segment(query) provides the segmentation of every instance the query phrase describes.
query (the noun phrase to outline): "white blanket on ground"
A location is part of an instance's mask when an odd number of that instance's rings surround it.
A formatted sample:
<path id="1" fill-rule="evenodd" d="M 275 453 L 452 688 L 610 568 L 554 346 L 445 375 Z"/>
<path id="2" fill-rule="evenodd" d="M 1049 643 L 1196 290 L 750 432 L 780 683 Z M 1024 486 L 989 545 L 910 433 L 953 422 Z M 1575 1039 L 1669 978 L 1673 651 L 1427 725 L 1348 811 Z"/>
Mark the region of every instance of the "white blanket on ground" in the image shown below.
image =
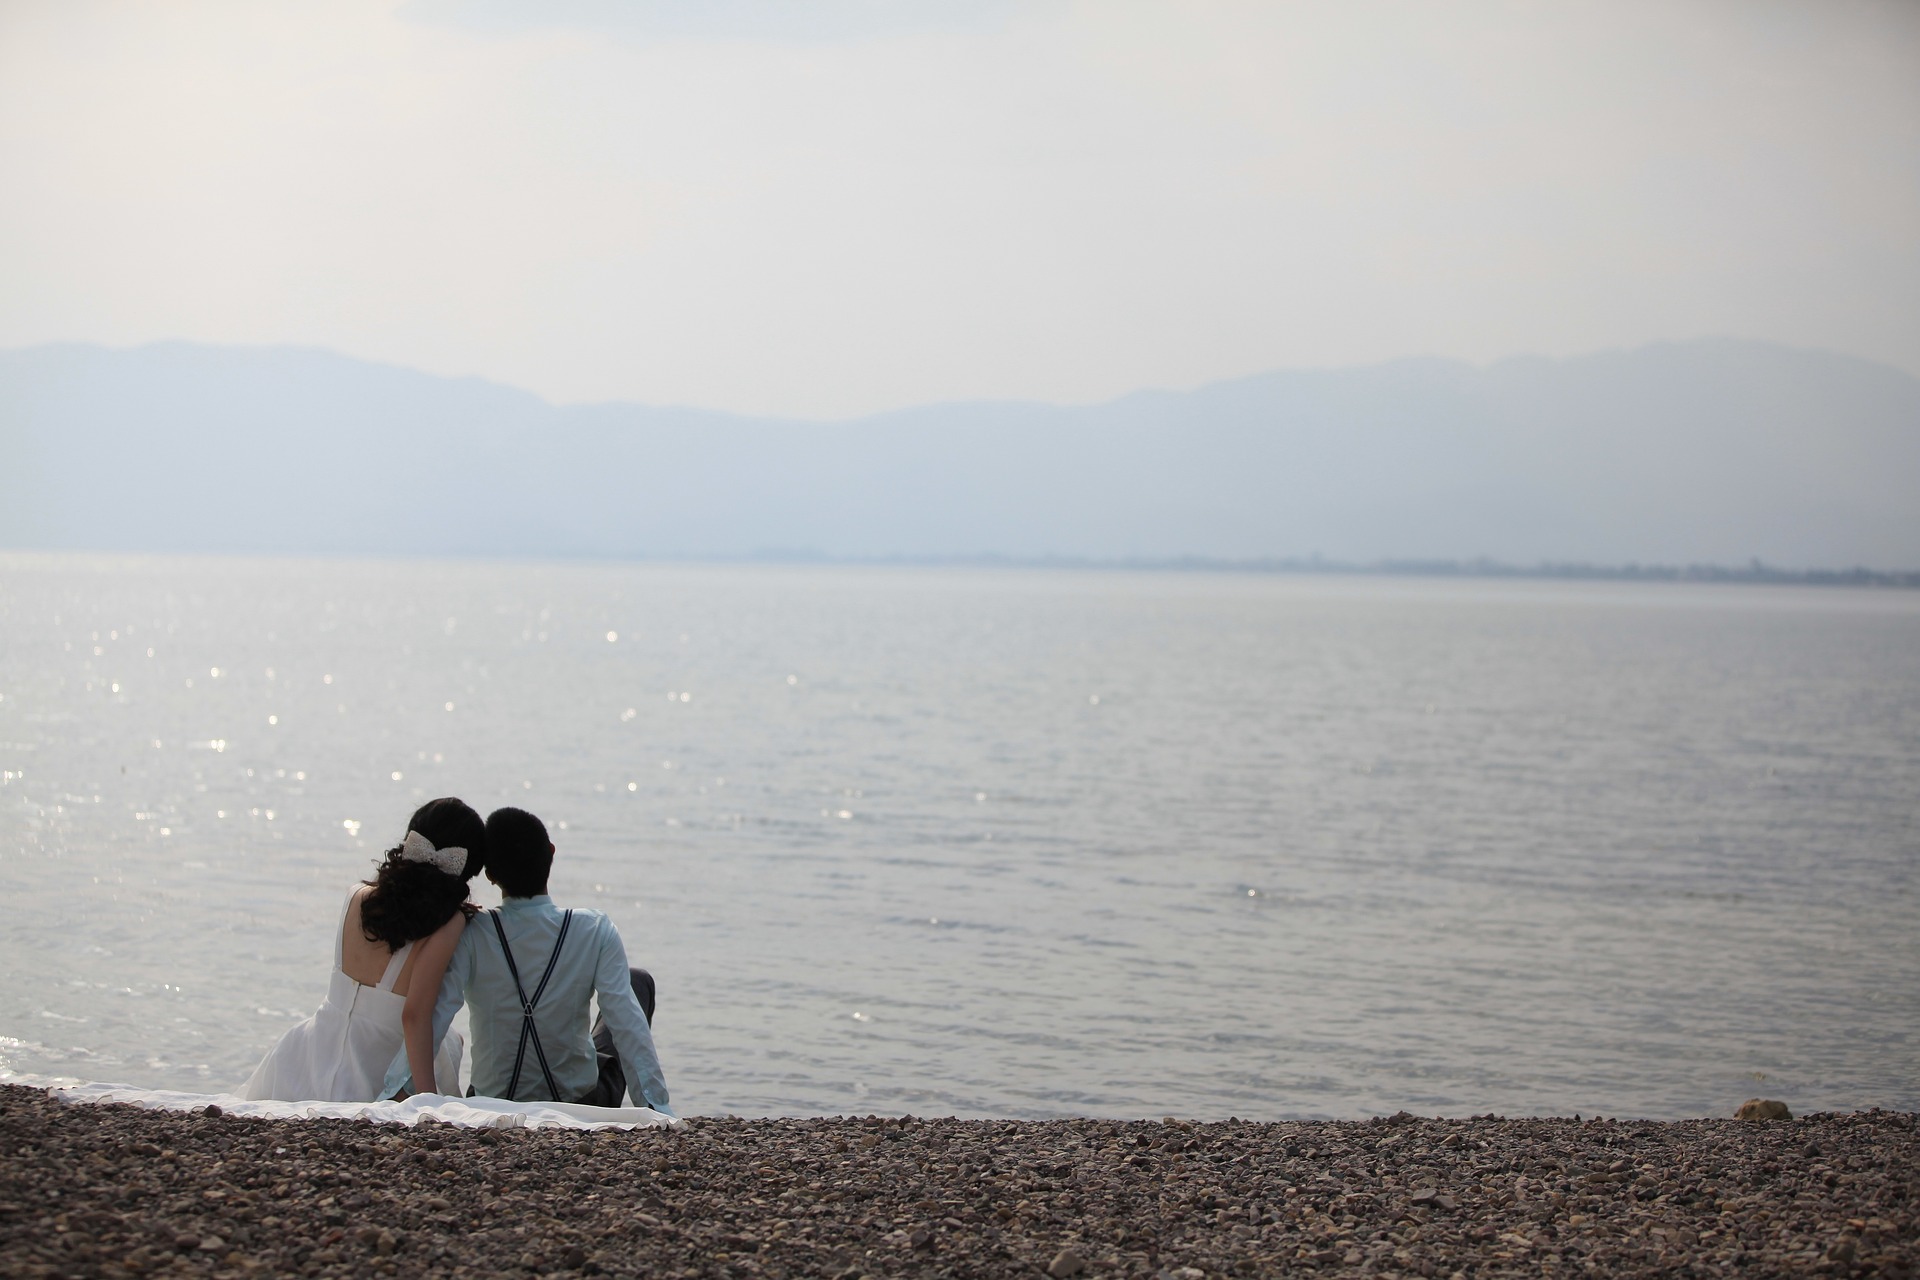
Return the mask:
<path id="1" fill-rule="evenodd" d="M 674 1125 L 677 1119 L 647 1108 L 607 1108 L 555 1102 L 516 1102 L 492 1098 L 418 1094 L 400 1102 L 385 1101 L 366 1103 L 248 1101 L 224 1094 L 197 1094 L 102 1083 L 69 1083 L 16 1075 L 3 1083 L 45 1088 L 52 1096 L 67 1103 L 123 1103 L 147 1108 L 174 1111 L 198 1111 L 214 1104 L 226 1115 L 268 1119 L 363 1119 L 380 1123 L 414 1126 L 429 1120 L 465 1128 L 514 1128 L 631 1129 Z"/>

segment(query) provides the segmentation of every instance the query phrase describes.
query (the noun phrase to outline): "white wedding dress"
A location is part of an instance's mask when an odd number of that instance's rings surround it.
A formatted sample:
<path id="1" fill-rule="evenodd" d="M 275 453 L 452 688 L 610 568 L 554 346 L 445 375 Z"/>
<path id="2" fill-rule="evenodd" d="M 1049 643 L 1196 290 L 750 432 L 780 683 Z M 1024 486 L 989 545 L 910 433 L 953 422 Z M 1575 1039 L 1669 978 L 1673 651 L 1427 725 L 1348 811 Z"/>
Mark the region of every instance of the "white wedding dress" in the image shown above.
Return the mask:
<path id="1" fill-rule="evenodd" d="M 290 1029 L 268 1053 L 236 1095 L 247 1100 L 370 1102 L 379 1100 L 388 1068 L 405 1048 L 402 1016 L 405 999 L 391 990 L 414 944 L 410 942 L 394 952 L 377 986 L 362 985 L 343 970 L 344 932 L 354 898 L 350 893 L 336 936 L 336 953 L 327 999 L 312 1017 Z M 444 1038 L 434 1064 L 436 1082 L 443 1093 L 455 1092 L 464 1042 L 451 1031 Z"/>

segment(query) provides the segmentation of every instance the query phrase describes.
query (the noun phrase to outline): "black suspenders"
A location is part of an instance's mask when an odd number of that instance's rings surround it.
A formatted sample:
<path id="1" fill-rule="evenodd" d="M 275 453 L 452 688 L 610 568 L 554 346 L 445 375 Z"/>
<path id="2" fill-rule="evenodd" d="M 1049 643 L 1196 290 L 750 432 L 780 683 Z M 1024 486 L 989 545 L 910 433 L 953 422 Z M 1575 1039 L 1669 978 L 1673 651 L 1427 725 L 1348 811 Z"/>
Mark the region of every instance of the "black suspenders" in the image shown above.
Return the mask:
<path id="1" fill-rule="evenodd" d="M 530 1039 L 552 1101 L 564 1102 L 546 1059 L 534 1020 L 534 1009 L 541 997 L 553 972 L 568 930 L 573 912 L 570 908 L 564 913 L 548 964 L 530 1000 L 527 995 L 507 940 L 499 911 L 489 910 L 507 966 L 512 977 L 523 1011 L 521 1034 L 513 1070 L 505 1096 L 510 1100 L 514 1099 L 522 1072 L 527 1047 Z"/>

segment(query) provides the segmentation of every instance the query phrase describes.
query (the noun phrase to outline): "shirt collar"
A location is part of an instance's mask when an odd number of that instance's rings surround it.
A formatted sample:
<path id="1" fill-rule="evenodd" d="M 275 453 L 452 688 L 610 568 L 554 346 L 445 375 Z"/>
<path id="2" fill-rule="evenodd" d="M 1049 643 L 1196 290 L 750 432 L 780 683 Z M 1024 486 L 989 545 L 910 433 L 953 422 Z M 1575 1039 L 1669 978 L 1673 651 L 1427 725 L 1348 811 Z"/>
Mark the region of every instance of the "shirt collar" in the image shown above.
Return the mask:
<path id="1" fill-rule="evenodd" d="M 553 900 L 549 894 L 542 894 L 527 898 L 506 896 L 502 900 L 501 909 L 515 911 L 544 909 L 551 910 L 553 906 Z"/>

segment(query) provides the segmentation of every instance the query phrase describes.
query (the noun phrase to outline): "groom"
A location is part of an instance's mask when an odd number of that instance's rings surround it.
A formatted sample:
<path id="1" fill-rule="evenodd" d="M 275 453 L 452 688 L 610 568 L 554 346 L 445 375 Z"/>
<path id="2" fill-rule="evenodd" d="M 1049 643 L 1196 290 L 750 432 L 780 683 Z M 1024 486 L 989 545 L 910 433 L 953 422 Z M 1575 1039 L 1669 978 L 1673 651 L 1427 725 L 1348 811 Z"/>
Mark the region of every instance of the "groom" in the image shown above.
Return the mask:
<path id="1" fill-rule="evenodd" d="M 670 1115 L 668 1094 L 649 1030 L 654 1000 L 653 979 L 643 970 L 629 968 L 620 934 L 603 913 L 587 909 L 561 910 L 546 893 L 555 849 L 541 820 L 524 810 L 503 807 L 488 817 L 485 874 L 502 891 L 503 905 L 496 911 L 482 911 L 469 921 L 450 960 L 433 1015 L 432 1042 L 437 1048 L 463 999 L 470 1009 L 473 1041 L 472 1094 L 526 1101 L 554 1100 L 617 1108 L 630 1088 L 636 1103 Z M 404 1054 L 389 1073 L 387 1097 L 410 1085 Z M 600 1016 L 590 1033 L 588 1027 L 589 997 L 598 997 Z"/>

